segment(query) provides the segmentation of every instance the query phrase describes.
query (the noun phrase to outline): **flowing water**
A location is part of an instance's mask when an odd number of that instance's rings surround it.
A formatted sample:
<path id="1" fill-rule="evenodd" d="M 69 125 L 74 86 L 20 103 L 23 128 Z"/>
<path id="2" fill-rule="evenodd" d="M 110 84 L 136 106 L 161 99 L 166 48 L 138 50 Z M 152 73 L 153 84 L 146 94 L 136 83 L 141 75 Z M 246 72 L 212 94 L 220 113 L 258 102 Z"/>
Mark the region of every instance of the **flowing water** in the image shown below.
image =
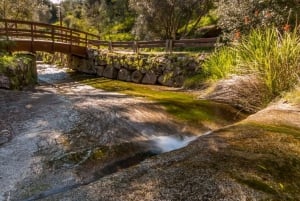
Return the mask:
<path id="1" fill-rule="evenodd" d="M 56 66 L 38 63 L 38 71 L 39 85 L 34 91 L 19 92 L 1 91 L 2 96 L 0 100 L 1 109 L 0 118 L 14 130 L 14 138 L 6 144 L 0 146 L 0 161 L 6 161 L 6 164 L 0 164 L 0 172 L 4 176 L 0 178 L 0 200 L 38 200 L 92 183 L 108 175 L 137 164 L 150 157 L 182 148 L 198 138 L 193 133 L 187 132 L 184 126 L 174 122 L 158 107 L 146 100 L 117 93 L 103 91 L 74 81 L 70 78 L 65 68 L 56 68 Z"/>

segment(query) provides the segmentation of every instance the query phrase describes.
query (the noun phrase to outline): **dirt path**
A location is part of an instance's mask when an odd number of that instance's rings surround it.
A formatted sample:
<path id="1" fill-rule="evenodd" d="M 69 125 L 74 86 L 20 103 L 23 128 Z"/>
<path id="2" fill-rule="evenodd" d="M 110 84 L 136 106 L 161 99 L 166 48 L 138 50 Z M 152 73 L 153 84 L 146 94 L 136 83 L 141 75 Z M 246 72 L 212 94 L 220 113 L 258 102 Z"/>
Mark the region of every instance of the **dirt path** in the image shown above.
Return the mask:
<path id="1" fill-rule="evenodd" d="M 163 136 L 175 136 L 171 145 L 172 149 L 176 148 L 181 142 L 186 145 L 190 138 L 183 136 L 190 136 L 191 133 L 186 132 L 184 127 L 171 121 L 161 108 L 148 101 L 120 94 L 106 92 L 74 82 L 71 82 L 63 70 L 54 70 L 46 66 L 39 66 L 39 77 L 42 84 L 33 91 L 25 91 L 21 92 L 0 90 L 0 131 L 9 132 L 9 136 L 0 147 L 0 200 L 17 200 L 27 198 L 39 193 L 50 189 L 73 185 L 90 177 L 96 170 L 87 175 L 83 174 L 84 170 L 79 170 L 76 165 L 81 164 L 86 156 L 94 157 L 86 153 L 93 153 L 98 154 L 100 146 L 103 150 L 111 150 L 106 153 L 117 158 L 125 158 L 140 152 L 150 150 L 148 141 L 157 140 L 162 144 Z M 128 155 L 116 154 L 112 147 L 123 145 L 127 148 Z M 74 153 L 80 155 L 76 160 L 72 158 Z M 102 159 L 102 166 L 108 163 L 106 159 Z M 158 144 L 155 149 L 160 149 Z"/>

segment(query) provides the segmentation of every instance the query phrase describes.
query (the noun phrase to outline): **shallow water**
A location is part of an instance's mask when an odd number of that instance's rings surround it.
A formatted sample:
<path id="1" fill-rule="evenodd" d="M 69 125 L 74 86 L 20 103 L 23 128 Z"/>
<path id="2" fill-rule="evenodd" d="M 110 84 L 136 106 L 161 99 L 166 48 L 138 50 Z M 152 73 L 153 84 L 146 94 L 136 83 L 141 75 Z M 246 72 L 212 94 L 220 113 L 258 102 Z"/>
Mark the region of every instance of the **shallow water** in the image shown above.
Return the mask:
<path id="1" fill-rule="evenodd" d="M 55 143 L 63 141 L 64 150 L 57 148 L 57 144 L 50 145 L 41 155 L 45 155 L 48 158 L 56 158 L 52 155 L 57 155 L 59 159 L 56 160 L 58 164 L 56 170 L 62 172 L 63 176 L 65 171 L 69 171 L 73 176 L 75 171 L 76 176 L 69 177 L 73 182 L 65 184 L 55 181 L 56 175 L 49 175 L 45 169 L 48 179 L 53 181 L 49 188 L 30 194 L 25 200 L 37 200 L 48 197 L 52 195 L 62 193 L 96 181 L 106 176 L 138 164 L 148 158 L 160 154 L 183 148 L 199 137 L 188 133 L 182 133 L 182 127 L 175 128 L 177 125 L 173 122 L 164 114 L 157 110 L 153 110 L 152 105 L 145 106 L 146 101 L 120 94 L 102 91 L 89 86 L 72 81 L 68 73 L 66 68 L 56 68 L 56 66 L 44 64 L 38 64 L 38 76 L 41 86 L 51 85 L 45 90 L 62 97 L 67 101 L 71 108 L 70 114 L 74 116 L 67 121 L 64 120 L 64 128 L 73 128 L 70 130 L 56 135 L 63 137 L 54 139 Z M 34 178 L 32 182 L 41 183 L 40 178 Z M 89 155 L 85 153 L 94 153 L 94 155 Z M 72 122 L 72 126 L 66 125 Z M 69 170 L 62 167 L 70 167 Z M 54 153 L 47 152 L 48 149 Z M 23 186 L 27 186 L 24 182 Z"/>

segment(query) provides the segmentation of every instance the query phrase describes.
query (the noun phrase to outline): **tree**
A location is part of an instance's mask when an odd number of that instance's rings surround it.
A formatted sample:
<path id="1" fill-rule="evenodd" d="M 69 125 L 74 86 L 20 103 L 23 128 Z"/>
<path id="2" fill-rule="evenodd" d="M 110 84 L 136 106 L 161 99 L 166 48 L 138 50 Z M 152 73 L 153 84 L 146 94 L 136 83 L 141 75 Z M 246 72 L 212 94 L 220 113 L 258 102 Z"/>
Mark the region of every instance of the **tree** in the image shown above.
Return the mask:
<path id="1" fill-rule="evenodd" d="M 5 19 L 5 18 L 10 19 L 18 19 L 25 20 L 23 19 L 32 20 L 39 20 L 39 15 L 38 11 L 41 10 L 44 4 L 41 0 L 0 0 L 0 18 Z"/>
<path id="2" fill-rule="evenodd" d="M 219 26 L 224 30 L 224 34 L 226 38 L 232 39 L 239 36 L 240 34 L 247 33 L 254 28 L 264 27 L 275 26 L 281 29 L 287 29 L 291 28 L 296 25 L 297 21 L 297 16 L 299 12 L 299 5 L 298 0 L 220 0 L 218 6 L 219 22 Z"/>
<path id="3" fill-rule="evenodd" d="M 191 33 L 199 23 L 201 18 L 207 13 L 213 4 L 213 0 L 184 0 L 186 1 L 178 0 L 129 0 L 131 8 L 135 10 L 138 15 L 135 26 L 135 34 L 141 38 L 154 37 L 158 37 L 164 39 L 173 39 L 188 35 L 190 31 Z M 192 28 L 188 30 L 188 25 L 192 24 Z"/>
<path id="4" fill-rule="evenodd" d="M 107 34 L 111 32 L 126 31 L 127 33 L 131 31 L 132 26 L 133 22 L 134 14 L 129 8 L 129 4 L 128 0 L 86 0 L 85 3 L 86 16 L 92 26 L 96 27 L 103 35 Z"/>

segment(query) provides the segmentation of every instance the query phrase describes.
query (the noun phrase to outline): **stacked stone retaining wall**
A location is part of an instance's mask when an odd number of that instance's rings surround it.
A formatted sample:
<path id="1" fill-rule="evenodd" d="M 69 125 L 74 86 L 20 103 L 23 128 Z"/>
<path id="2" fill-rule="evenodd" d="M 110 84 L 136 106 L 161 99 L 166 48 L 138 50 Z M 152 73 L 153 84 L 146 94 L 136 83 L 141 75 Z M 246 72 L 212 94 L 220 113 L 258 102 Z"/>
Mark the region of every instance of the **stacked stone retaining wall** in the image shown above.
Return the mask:
<path id="1" fill-rule="evenodd" d="M 200 54 L 191 56 L 191 55 L 180 54 L 166 55 L 152 55 L 148 54 L 142 55 L 104 52 L 90 51 L 89 54 L 89 59 L 82 59 L 72 56 L 69 64 L 71 68 L 77 71 L 92 74 L 111 79 L 115 79 L 130 82 L 146 84 L 156 84 L 168 86 L 179 87 L 183 85 L 185 79 L 188 77 L 201 72 L 201 65 L 206 55 Z"/>

